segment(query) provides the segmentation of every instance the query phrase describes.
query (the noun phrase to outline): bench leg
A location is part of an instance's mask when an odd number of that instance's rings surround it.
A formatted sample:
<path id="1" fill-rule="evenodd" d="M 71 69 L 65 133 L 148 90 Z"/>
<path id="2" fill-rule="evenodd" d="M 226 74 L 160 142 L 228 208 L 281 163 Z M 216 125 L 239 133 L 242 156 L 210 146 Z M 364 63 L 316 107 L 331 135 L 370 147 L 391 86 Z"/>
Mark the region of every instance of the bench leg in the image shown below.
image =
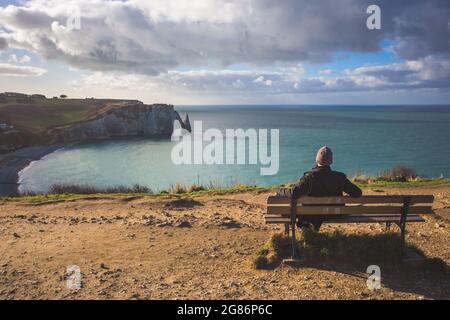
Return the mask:
<path id="1" fill-rule="evenodd" d="M 289 236 L 289 225 L 287 222 L 285 225 L 285 235 L 286 237 Z"/>
<path id="2" fill-rule="evenodd" d="M 391 228 L 391 222 L 386 222 L 386 232 L 389 232 Z"/>
<path id="3" fill-rule="evenodd" d="M 292 228 L 292 259 L 294 260 L 298 259 L 297 246 L 296 236 L 295 229 L 295 223 Z"/>
<path id="4" fill-rule="evenodd" d="M 292 259 L 295 260 L 299 258 L 298 256 L 297 249 L 297 244 L 295 231 L 296 231 L 296 218 L 297 212 L 296 214 L 297 208 L 297 201 L 295 200 L 291 200 L 291 217 L 292 237 Z"/>
<path id="5" fill-rule="evenodd" d="M 409 209 L 411 201 L 411 198 L 407 196 L 406 198 L 405 196 L 400 223 L 401 235 L 401 252 L 402 256 L 404 256 L 405 250 L 405 235 L 407 219 Z"/>
<path id="6" fill-rule="evenodd" d="M 401 225 L 401 253 L 403 257 L 405 250 L 405 236 L 406 222 L 403 222 Z"/>

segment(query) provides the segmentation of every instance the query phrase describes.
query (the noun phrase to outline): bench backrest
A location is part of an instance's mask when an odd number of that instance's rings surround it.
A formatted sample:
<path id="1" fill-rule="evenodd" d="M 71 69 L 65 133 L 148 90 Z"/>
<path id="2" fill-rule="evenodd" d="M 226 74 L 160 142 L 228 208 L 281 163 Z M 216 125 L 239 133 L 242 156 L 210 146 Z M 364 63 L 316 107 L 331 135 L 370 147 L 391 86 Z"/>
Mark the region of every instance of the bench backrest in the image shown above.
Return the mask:
<path id="1" fill-rule="evenodd" d="M 409 204 L 408 214 L 432 214 L 432 204 L 434 200 L 434 196 L 430 195 L 391 195 L 387 196 L 377 195 L 372 196 L 364 196 L 359 198 L 343 197 L 302 197 L 297 200 L 297 215 L 332 215 L 337 214 L 341 215 L 352 214 L 376 214 L 401 215 L 406 199 Z M 267 214 L 287 216 L 291 213 L 290 205 L 291 201 L 289 197 L 271 196 L 268 200 Z"/>

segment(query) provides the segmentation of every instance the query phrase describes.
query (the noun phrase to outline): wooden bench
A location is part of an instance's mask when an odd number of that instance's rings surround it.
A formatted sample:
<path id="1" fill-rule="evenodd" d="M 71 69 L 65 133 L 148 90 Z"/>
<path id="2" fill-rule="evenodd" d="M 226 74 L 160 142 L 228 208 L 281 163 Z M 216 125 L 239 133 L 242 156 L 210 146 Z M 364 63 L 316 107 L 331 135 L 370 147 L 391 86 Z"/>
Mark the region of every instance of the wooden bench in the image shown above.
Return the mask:
<path id="1" fill-rule="evenodd" d="M 274 196 L 269 197 L 267 203 L 267 212 L 264 216 L 266 224 L 285 224 L 285 234 L 289 236 L 289 230 L 292 229 L 292 258 L 295 259 L 299 256 L 296 251 L 296 242 L 295 227 L 298 220 L 305 216 L 310 216 L 319 215 L 324 218 L 323 223 L 385 223 L 388 230 L 393 222 L 399 226 L 401 233 L 402 254 L 404 251 L 406 223 L 422 222 L 426 221 L 420 215 L 432 214 L 432 204 L 434 200 L 434 196 L 430 195 L 421 195 L 405 196 L 401 195 L 383 196 L 378 195 L 374 196 L 363 196 L 359 198 L 343 197 L 302 197 L 296 200 L 292 200 L 288 197 Z"/>

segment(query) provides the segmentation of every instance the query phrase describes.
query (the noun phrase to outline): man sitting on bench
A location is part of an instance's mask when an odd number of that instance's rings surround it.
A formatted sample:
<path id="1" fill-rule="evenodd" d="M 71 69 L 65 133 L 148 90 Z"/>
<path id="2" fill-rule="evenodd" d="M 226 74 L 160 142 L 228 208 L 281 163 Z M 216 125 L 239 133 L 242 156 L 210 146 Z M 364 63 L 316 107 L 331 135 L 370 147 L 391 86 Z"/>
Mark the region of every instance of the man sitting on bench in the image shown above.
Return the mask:
<path id="1" fill-rule="evenodd" d="M 338 196 L 343 196 L 343 192 L 352 197 L 358 198 L 363 195 L 361 189 L 348 180 L 345 174 L 340 172 L 334 171 L 330 167 L 333 162 L 333 154 L 330 148 L 324 146 L 318 151 L 316 159 L 316 166 L 313 171 L 307 172 L 304 175 L 296 185 L 292 188 L 279 189 L 277 195 L 282 196 L 287 196 L 293 199 L 297 199 L 303 196 L 321 197 Z M 325 217 L 317 216 L 312 216 L 305 218 L 302 217 L 298 223 L 298 227 L 304 227 L 310 225 L 312 225 L 318 232 Z"/>

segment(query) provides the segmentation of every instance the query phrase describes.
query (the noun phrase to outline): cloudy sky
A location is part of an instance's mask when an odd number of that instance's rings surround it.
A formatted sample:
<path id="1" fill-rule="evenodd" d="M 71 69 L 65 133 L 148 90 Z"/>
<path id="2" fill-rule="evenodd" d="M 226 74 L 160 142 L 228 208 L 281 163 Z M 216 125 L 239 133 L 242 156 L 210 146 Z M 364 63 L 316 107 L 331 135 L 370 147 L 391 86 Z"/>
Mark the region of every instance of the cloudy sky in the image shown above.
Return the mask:
<path id="1" fill-rule="evenodd" d="M 419 104 L 450 103 L 450 0 L 189 0 L 48 0 L 10 1 L 0 0 L 0 91 L 15 91 L 53 95 L 67 94 L 72 97 L 103 97 L 140 99 L 147 103 L 162 102 L 178 104 Z M 371 30 L 366 27 L 367 7 L 376 3 L 381 9 L 381 30 Z"/>

